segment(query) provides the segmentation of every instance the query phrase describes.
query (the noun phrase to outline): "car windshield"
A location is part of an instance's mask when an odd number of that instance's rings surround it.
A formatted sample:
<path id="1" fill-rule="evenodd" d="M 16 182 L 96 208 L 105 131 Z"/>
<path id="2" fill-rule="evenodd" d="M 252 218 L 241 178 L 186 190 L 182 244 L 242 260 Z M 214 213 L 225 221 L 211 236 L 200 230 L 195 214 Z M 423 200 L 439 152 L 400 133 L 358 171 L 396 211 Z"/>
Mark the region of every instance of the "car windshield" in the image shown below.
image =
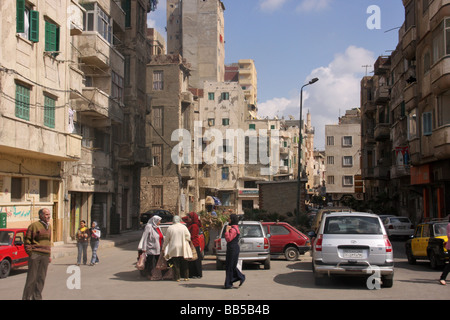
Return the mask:
<path id="1" fill-rule="evenodd" d="M 438 223 L 434 225 L 434 230 L 435 236 L 447 236 L 446 227 L 447 229 L 447 223 Z"/>
<path id="2" fill-rule="evenodd" d="M 410 220 L 408 218 L 404 217 L 397 217 L 393 218 L 390 218 L 390 222 L 393 223 L 410 223 Z"/>
<path id="3" fill-rule="evenodd" d="M 15 232 L 9 231 L 0 231 L 0 245 L 4 246 L 5 245 L 11 245 L 13 241 L 14 233 Z"/>
<path id="4" fill-rule="evenodd" d="M 324 228 L 324 234 L 382 234 L 382 230 L 378 218 L 369 217 L 361 216 L 335 216 L 333 217 L 327 217 Z"/>
<path id="5" fill-rule="evenodd" d="M 261 226 L 257 225 L 241 224 L 239 224 L 240 234 L 241 237 L 246 238 L 260 238 L 264 237 L 263 232 Z M 222 234 L 222 239 L 225 235 L 225 232 L 226 228 L 224 228 Z"/>

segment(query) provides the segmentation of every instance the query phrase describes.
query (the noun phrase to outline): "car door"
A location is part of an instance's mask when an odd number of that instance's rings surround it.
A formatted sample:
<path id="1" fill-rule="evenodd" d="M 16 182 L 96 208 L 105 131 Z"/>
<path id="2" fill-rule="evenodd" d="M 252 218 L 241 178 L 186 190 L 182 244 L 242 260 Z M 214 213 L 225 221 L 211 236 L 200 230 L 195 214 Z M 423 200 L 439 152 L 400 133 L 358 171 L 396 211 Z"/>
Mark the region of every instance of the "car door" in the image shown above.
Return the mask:
<path id="1" fill-rule="evenodd" d="M 426 257 L 427 255 L 428 241 L 429 243 L 430 237 L 430 227 L 432 227 L 428 224 L 424 224 L 426 225 L 423 225 L 422 236 L 420 239 L 419 244 L 419 255 L 423 257 Z"/>
<path id="2" fill-rule="evenodd" d="M 413 238 L 411 241 L 411 249 L 413 256 L 421 256 L 420 253 L 420 243 L 422 236 L 423 225 L 418 225 L 415 231 L 415 233 Z"/>
<path id="3" fill-rule="evenodd" d="M 17 232 L 16 232 L 13 244 L 14 249 L 13 254 L 14 256 L 12 257 L 13 261 L 13 266 L 16 267 L 27 265 L 28 261 L 28 255 L 25 250 L 24 243 L 25 235 L 25 231 L 19 231 Z"/>
<path id="4" fill-rule="evenodd" d="M 284 246 L 286 242 L 286 237 L 290 234 L 289 230 L 285 227 L 281 225 L 270 225 L 270 237 L 271 253 L 274 254 L 282 254 L 283 252 Z"/>

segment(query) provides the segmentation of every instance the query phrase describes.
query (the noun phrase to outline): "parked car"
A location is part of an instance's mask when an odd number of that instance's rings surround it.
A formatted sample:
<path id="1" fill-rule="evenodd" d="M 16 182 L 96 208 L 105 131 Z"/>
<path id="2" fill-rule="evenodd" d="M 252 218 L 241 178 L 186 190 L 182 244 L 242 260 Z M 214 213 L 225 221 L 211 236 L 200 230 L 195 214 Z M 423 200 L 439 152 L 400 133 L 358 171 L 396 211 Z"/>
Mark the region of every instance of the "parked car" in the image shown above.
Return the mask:
<path id="1" fill-rule="evenodd" d="M 238 225 L 240 232 L 240 238 L 239 242 L 240 246 L 239 260 L 240 258 L 244 264 L 254 262 L 256 262 L 264 265 L 264 269 L 270 269 L 270 245 L 268 237 L 265 232 L 260 221 L 240 221 Z M 226 257 L 226 248 L 227 244 L 224 235 L 228 222 L 223 227 L 219 235 L 218 239 L 215 240 L 216 264 L 216 269 L 219 270 L 224 268 Z"/>
<path id="2" fill-rule="evenodd" d="M 204 234 L 201 228 L 200 227 L 199 236 L 200 244 L 200 248 L 202 255 L 204 255 L 205 243 L 205 239 Z M 166 232 L 169 226 L 172 225 L 172 222 L 168 222 L 166 223 L 161 223 L 159 226 L 164 236 L 166 235 Z M 186 223 L 182 222 L 180 223 L 184 224 Z"/>
<path id="3" fill-rule="evenodd" d="M 302 255 L 311 249 L 310 239 L 308 237 L 288 223 L 282 222 L 262 222 L 265 232 L 269 237 L 270 251 L 271 257 L 284 255 L 285 258 L 290 261 L 296 261 L 300 255 Z"/>
<path id="4" fill-rule="evenodd" d="M 162 218 L 161 223 L 172 222 L 174 216 L 170 211 L 161 209 L 152 209 L 140 214 L 140 221 L 143 225 L 147 224 L 148 220 L 155 215 L 157 215 L 161 217 Z"/>
<path id="5" fill-rule="evenodd" d="M 25 250 L 24 245 L 24 240 L 27 229 L 25 228 L 7 228 L 5 229 L 0 229 L 0 278 L 5 278 L 9 276 L 11 270 L 21 267 L 24 267 L 28 265 L 28 255 Z"/>
<path id="6" fill-rule="evenodd" d="M 409 264 L 415 264 L 417 260 L 429 260 L 432 268 L 437 269 L 444 265 L 445 261 L 449 259 L 449 254 L 444 245 L 448 240 L 446 229 L 448 221 L 431 221 L 418 224 L 412 237 L 405 244 L 406 253 Z"/>
<path id="7" fill-rule="evenodd" d="M 414 233 L 414 226 L 409 218 L 405 217 L 397 216 L 388 216 L 384 218 L 381 218 L 384 225 L 387 233 L 389 237 L 405 237 L 410 238 Z"/>
<path id="8" fill-rule="evenodd" d="M 312 249 L 313 270 L 316 284 L 320 284 L 325 276 L 338 274 L 355 276 L 370 275 L 376 272 L 381 276 L 382 286 L 387 287 L 393 287 L 394 266 L 393 249 L 381 220 L 377 215 L 359 212 L 334 212 L 324 216 L 318 230 Z"/>

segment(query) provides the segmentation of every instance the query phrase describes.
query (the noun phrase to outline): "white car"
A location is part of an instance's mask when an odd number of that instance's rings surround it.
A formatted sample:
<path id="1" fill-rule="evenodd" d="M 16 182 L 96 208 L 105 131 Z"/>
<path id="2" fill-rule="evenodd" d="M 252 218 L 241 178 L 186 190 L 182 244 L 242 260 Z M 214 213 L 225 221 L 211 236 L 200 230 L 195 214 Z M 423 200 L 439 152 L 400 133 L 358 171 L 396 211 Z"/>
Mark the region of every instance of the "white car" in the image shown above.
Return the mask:
<path id="1" fill-rule="evenodd" d="M 388 235 L 390 238 L 397 236 L 409 238 L 414 234 L 414 226 L 409 218 L 405 217 L 397 216 L 390 216 L 383 219 L 382 220 Z"/>
<path id="2" fill-rule="evenodd" d="M 381 219 L 375 214 L 356 212 L 337 212 L 325 215 L 322 220 L 314 241 L 312 252 L 313 271 L 315 276 L 316 284 L 320 284 L 325 276 L 338 275 L 364 276 L 377 275 L 381 278 L 381 285 L 384 287 L 393 287 L 394 266 L 393 249 Z"/>

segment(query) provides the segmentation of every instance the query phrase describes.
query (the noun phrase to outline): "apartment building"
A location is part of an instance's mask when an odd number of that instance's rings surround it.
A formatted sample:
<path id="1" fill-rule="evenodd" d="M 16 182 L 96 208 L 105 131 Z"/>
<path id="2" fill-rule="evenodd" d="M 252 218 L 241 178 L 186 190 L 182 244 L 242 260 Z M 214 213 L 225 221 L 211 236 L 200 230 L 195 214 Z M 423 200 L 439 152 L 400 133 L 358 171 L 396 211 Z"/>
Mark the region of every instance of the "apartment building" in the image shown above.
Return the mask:
<path id="1" fill-rule="evenodd" d="M 152 97 L 151 104 L 151 111 L 147 116 L 146 140 L 147 148 L 151 149 L 152 163 L 150 167 L 143 168 L 141 174 L 141 195 L 140 199 L 142 212 L 154 208 L 162 208 L 184 216 L 189 211 L 198 210 L 197 204 L 198 194 L 197 176 L 198 172 L 197 164 L 194 160 L 194 152 L 192 140 L 194 136 L 194 127 L 195 121 L 198 116 L 198 105 L 189 89 L 189 83 L 190 65 L 179 55 L 159 55 L 152 57 L 150 62 L 147 66 L 147 93 Z M 183 150 L 184 144 L 180 143 L 181 139 L 186 139 L 187 145 Z"/>
<path id="2" fill-rule="evenodd" d="M 325 126 L 326 146 L 325 144 L 326 166 L 327 170 L 326 175 L 326 192 L 330 201 L 335 205 L 341 205 L 341 201 L 350 198 L 358 200 L 362 200 L 363 196 L 360 161 L 361 143 L 361 113 L 359 109 L 347 110 L 345 115 L 339 118 L 338 124 Z"/>
<path id="3" fill-rule="evenodd" d="M 447 214 L 450 206 L 449 187 L 450 142 L 448 138 L 450 118 L 448 110 L 449 74 L 446 58 L 450 55 L 447 49 L 446 22 L 450 17 L 447 3 L 440 1 L 426 1 L 404 0 L 405 12 L 405 21 L 399 31 L 399 44 L 390 57 L 381 57 L 377 60 L 374 78 L 382 73 L 386 76 L 389 93 L 384 99 L 388 118 L 383 119 L 387 126 L 384 130 L 383 139 L 378 139 L 375 144 L 369 142 L 372 129 L 378 125 L 379 116 L 364 124 L 363 118 L 363 149 L 368 151 L 363 153 L 363 173 L 366 183 L 375 186 L 367 189 L 367 200 L 375 199 L 381 192 L 385 193 L 392 207 L 400 208 L 396 214 L 408 216 L 415 222 L 425 218 L 444 218 Z M 377 83 L 373 77 L 367 77 L 362 80 L 361 98 L 367 110 L 372 109 L 378 113 L 380 108 L 376 96 L 371 96 L 376 91 Z M 386 165 L 378 173 L 386 172 L 382 176 L 373 170 L 379 163 Z M 369 152 L 369 145 L 379 145 L 381 152 Z M 379 132 L 373 131 L 375 139 Z M 387 163 L 383 163 L 384 157 L 388 159 Z"/>
<path id="4" fill-rule="evenodd" d="M 224 24 L 224 15 L 225 7 L 222 1 L 218 0 L 167 0 L 167 54 L 179 54 L 191 64 L 191 74 L 189 85 L 194 88 L 203 88 L 203 81 L 210 81 L 223 82 L 225 71 L 225 47 Z"/>
<path id="5" fill-rule="evenodd" d="M 38 218 L 38 211 L 42 208 L 48 208 L 52 214 L 53 241 L 62 241 L 65 237 L 65 214 L 68 210 L 66 181 L 63 171 L 67 163 L 77 163 L 82 157 L 82 138 L 72 131 L 69 124 L 73 100 L 79 97 L 82 85 L 82 72 L 72 62 L 72 37 L 83 29 L 80 20 L 83 10 L 76 1 L 69 1 L 72 11 L 67 11 L 67 5 L 50 1 L 30 1 L 19 0 L 15 1 L 1 1 L 0 6 L 0 33 L 3 39 L 0 48 L 0 212 L 7 212 L 7 227 L 25 227 Z"/>

